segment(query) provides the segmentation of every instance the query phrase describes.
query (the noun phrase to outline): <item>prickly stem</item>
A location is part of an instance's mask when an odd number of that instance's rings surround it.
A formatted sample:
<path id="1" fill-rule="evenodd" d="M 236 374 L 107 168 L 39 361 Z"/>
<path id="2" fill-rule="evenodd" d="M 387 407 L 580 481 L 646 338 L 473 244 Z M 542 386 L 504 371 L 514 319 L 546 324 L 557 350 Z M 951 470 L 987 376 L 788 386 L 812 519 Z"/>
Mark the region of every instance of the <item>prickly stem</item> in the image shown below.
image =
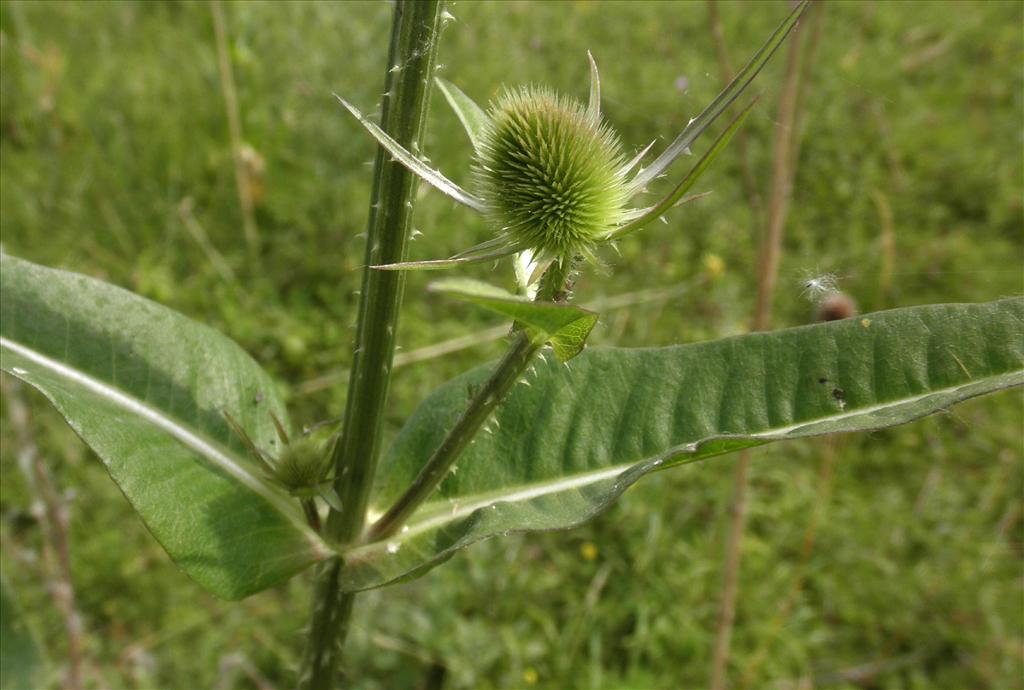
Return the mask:
<path id="1" fill-rule="evenodd" d="M 399 311 L 404 291 L 404 273 L 365 270 L 362 283 L 354 359 L 341 440 L 334 448 L 335 490 L 346 511 L 331 510 L 323 532 L 327 540 L 341 544 L 356 540 L 361 532 L 377 459 Z M 404 147 L 415 147 L 423 135 L 443 10 L 440 0 L 409 0 L 396 3 L 384 90 L 389 95 L 382 103 L 381 128 Z M 355 596 L 341 591 L 342 561 L 334 558 L 318 568 L 308 637 L 298 684 L 304 690 L 318 690 L 337 687 L 338 668 Z M 365 266 L 405 261 L 412 223 L 412 208 L 405 203 L 416 198 L 417 178 L 379 149 L 375 161 L 373 191 L 367 237 Z"/>

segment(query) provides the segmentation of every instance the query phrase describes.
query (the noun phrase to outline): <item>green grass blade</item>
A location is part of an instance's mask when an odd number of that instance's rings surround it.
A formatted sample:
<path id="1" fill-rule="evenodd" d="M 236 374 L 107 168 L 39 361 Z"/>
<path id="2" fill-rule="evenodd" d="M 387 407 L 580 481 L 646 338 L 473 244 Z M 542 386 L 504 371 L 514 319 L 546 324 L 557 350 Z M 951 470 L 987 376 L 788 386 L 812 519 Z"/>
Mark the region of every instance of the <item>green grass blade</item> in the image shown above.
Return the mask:
<path id="1" fill-rule="evenodd" d="M 769 442 L 830 433 L 873 430 L 908 422 L 972 397 L 1024 384 L 1024 297 L 983 304 L 938 305 L 892 310 L 847 320 L 689 345 L 650 349 L 588 349 L 566 366 L 551 359 L 538 363 L 537 372 L 515 388 L 497 414 L 490 434 L 480 434 L 436 493 L 388 543 L 370 543 L 347 552 L 344 579 L 349 590 L 379 586 L 440 561 L 473 542 L 508 532 L 568 528 L 603 512 L 629 485 L 654 471 Z M 378 511 L 394 501 L 465 404 L 467 392 L 490 373 L 487 365 L 447 383 L 426 399 L 401 431 L 383 461 L 370 509 Z"/>
<path id="2" fill-rule="evenodd" d="M 485 111 L 481 108 L 467 95 L 452 83 L 437 76 L 434 81 L 462 124 L 470 139 L 474 149 L 479 153 L 483 132 L 490 120 Z"/>
<path id="3" fill-rule="evenodd" d="M 306 525 L 296 503 L 262 479 L 244 444 L 222 414 L 226 411 L 243 427 L 256 446 L 270 450 L 279 446 L 270 413 L 287 420 L 287 413 L 273 381 L 233 341 L 172 311 L 119 288 L 87 277 L 1 256 L 2 320 L 0 327 L 0 367 L 41 391 L 97 455 L 157 540 L 187 574 L 219 597 L 241 598 L 282 581 L 329 555 L 329 549 Z"/>
<path id="4" fill-rule="evenodd" d="M 432 168 L 403 147 L 385 132 L 375 123 L 368 119 L 356 108 L 340 96 L 334 95 L 350 113 L 355 116 L 376 141 L 396 160 L 429 184 L 454 200 L 481 213 L 486 210 L 483 202 L 447 178 L 439 171 Z"/>
<path id="5" fill-rule="evenodd" d="M 642 170 L 631 183 L 634 190 L 639 191 L 664 172 L 745 90 L 765 65 L 795 26 L 808 5 L 808 0 L 803 0 L 777 28 L 772 35 L 740 72 L 698 116 L 690 121 L 687 126 L 658 158 L 649 167 Z"/>

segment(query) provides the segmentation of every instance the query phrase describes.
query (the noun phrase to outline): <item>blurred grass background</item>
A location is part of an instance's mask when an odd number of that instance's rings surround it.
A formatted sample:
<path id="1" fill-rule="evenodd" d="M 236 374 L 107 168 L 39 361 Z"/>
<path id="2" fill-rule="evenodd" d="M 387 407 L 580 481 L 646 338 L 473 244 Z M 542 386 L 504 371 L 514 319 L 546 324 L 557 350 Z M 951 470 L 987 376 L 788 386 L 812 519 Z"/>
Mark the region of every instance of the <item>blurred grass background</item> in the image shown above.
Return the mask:
<path id="1" fill-rule="evenodd" d="M 143 294 L 229 333 L 288 387 L 295 421 L 310 423 L 341 413 L 354 317 L 374 145 L 330 95 L 334 90 L 369 111 L 383 82 L 391 7 L 382 3 L 230 3 L 222 8 L 263 252 L 257 263 L 247 259 L 210 7 L 201 3 L 4 3 L 0 7 L 0 227 L 5 252 L 100 277 Z M 899 429 L 834 440 L 775 445 L 757 452 L 729 676 L 733 687 L 1016 688 L 1024 677 L 1024 477 L 1021 394 L 1011 391 Z M 806 323 L 813 309 L 801 294 L 804 272 L 833 271 L 864 311 L 934 302 L 985 301 L 1022 292 L 1024 7 L 1020 2 L 846 3 L 829 3 L 805 101 L 804 129 L 776 299 L 777 327 Z M 734 460 L 726 457 L 647 479 L 599 520 L 572 532 L 513 537 L 477 545 L 418 581 L 361 596 L 346 667 L 355 687 L 696 688 L 708 684 Z M 308 575 L 237 604 L 216 601 L 174 568 L 89 451 L 35 393 L 21 391 L 31 410 L 34 438 L 70 509 L 72 573 L 85 633 L 85 676 L 89 687 L 288 687 L 300 653 L 310 591 Z M 591 2 L 459 3 L 440 43 L 442 74 L 482 102 L 506 84 L 537 82 L 585 98 L 589 48 L 601 67 L 605 114 L 631 149 L 673 137 L 716 93 L 722 81 L 704 3 Z M 630 346 L 682 343 L 734 334 L 747 328 L 754 298 L 756 244 L 736 151 L 725 153 L 701 185 L 715 193 L 627 241 L 577 285 L 581 302 L 652 288 L 673 288 L 672 297 L 606 312 L 592 342 Z M 56 686 L 67 640 L 46 584 L 40 531 L 4 412 L 0 502 L 3 570 L 55 665 L 50 679 Z M 399 338 L 404 352 L 496 326 L 495 317 L 421 291 L 429 277 L 412 274 Z M 437 258 L 489 237 L 479 218 L 423 188 L 414 258 Z M 489 341 L 455 355 L 398 368 L 392 385 L 389 436 L 429 390 L 470 366 L 497 356 L 502 343 Z M 749 162 L 765 195 L 784 59 L 778 56 L 755 83 L 764 96 L 747 125 Z M 718 8 L 734 64 L 746 59 L 786 13 L 786 3 L 729 3 Z M 425 151 L 451 178 L 468 183 L 469 143 L 438 93 L 434 96 Z M 725 263 L 719 280 L 706 281 L 710 254 Z M 885 234 L 895 242 L 895 268 L 886 268 Z M 802 546 L 817 523 L 812 549 Z"/>

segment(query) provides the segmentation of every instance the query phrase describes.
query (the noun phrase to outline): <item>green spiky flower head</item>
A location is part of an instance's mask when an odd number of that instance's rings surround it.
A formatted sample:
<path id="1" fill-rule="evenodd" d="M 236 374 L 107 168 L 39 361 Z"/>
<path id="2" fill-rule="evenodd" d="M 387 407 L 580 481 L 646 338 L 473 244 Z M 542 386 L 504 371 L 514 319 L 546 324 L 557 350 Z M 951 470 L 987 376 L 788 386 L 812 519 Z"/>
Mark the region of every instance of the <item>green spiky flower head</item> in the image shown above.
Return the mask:
<path id="1" fill-rule="evenodd" d="M 628 195 L 623 168 L 624 159 L 618 138 L 610 128 L 578 102 L 557 95 L 548 88 L 528 87 L 505 92 L 490 109 L 491 123 L 484 129 L 475 171 L 480 195 L 492 222 L 504 232 L 512 243 L 530 249 L 542 258 L 561 258 L 581 254 L 591 256 L 591 247 L 623 220 Z"/>

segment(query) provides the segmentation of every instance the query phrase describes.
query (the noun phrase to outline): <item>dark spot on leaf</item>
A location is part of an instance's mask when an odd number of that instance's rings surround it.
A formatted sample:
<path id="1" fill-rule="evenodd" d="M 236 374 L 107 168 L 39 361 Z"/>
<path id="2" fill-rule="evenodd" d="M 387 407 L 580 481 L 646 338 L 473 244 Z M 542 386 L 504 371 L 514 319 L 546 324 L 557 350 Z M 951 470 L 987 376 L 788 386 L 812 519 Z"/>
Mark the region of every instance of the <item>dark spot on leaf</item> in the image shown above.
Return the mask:
<path id="1" fill-rule="evenodd" d="M 829 379 L 825 377 L 821 377 L 818 379 L 818 383 L 823 385 L 828 383 Z"/>
<path id="2" fill-rule="evenodd" d="M 832 395 L 835 400 L 841 404 L 845 404 L 846 400 L 844 390 L 840 388 L 833 388 Z"/>

